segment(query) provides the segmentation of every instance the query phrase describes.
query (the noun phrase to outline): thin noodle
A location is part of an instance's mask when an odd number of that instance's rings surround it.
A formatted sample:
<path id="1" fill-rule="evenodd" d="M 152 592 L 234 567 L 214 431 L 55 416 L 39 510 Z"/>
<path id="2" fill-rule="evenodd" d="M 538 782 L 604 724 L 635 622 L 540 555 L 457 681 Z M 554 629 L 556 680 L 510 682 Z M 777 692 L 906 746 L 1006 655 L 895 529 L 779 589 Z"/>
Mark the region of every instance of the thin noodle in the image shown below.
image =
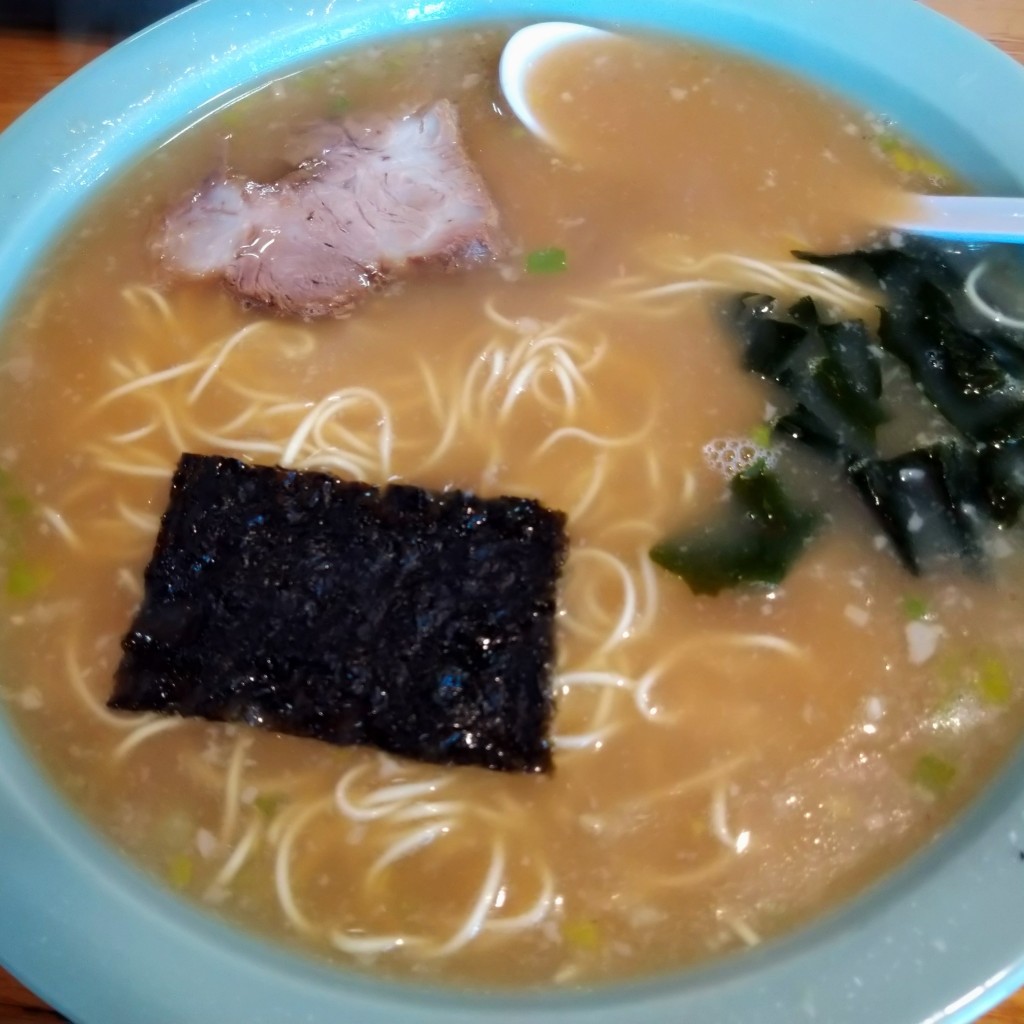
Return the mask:
<path id="1" fill-rule="evenodd" d="M 595 461 L 593 471 L 586 489 L 568 513 L 569 522 L 577 522 L 581 519 L 594 503 L 608 475 L 608 453 L 602 451 Z"/>
<path id="2" fill-rule="evenodd" d="M 168 480 L 171 476 L 174 469 L 170 466 L 163 467 L 157 466 L 137 466 L 110 458 L 106 458 L 101 455 L 97 459 L 97 465 L 112 472 L 131 477 L 141 477 Z"/>
<path id="3" fill-rule="evenodd" d="M 147 740 L 156 735 L 179 728 L 184 724 L 184 719 L 173 717 L 165 717 L 161 716 L 154 719 L 145 720 L 141 725 L 135 720 L 136 728 L 115 747 L 112 755 L 115 760 L 121 760 Z"/>
<path id="4" fill-rule="evenodd" d="M 295 900 L 291 885 L 290 873 L 292 849 L 297 837 L 316 816 L 333 808 L 333 801 L 329 798 L 312 801 L 295 813 L 287 828 L 281 834 L 275 859 L 274 870 L 275 889 L 278 901 L 288 920 L 299 930 L 308 934 L 317 931 L 316 927 L 299 908 Z"/>
<path id="5" fill-rule="evenodd" d="M 469 807 L 465 801 L 457 800 L 435 801 L 425 802 L 420 800 L 390 814 L 391 821 L 396 824 L 410 822 L 443 815 L 453 815 L 464 816 L 469 812 Z M 478 816 L 486 819 L 490 816 L 482 809 L 478 809 Z"/>
<path id="6" fill-rule="evenodd" d="M 505 853 L 503 845 L 497 841 L 494 847 L 490 864 L 482 884 L 476 901 L 463 925 L 445 942 L 429 951 L 429 955 L 433 957 L 447 956 L 465 946 L 475 938 L 483 926 L 487 916 L 493 907 L 500 887 L 505 865 Z"/>
<path id="7" fill-rule="evenodd" d="M 542 873 L 542 880 L 538 895 L 529 909 L 517 915 L 506 918 L 493 918 L 487 921 L 484 927 L 486 931 L 503 933 L 521 931 L 534 927 L 546 918 L 553 908 L 555 891 L 554 880 L 550 870 L 545 867 Z"/>
<path id="8" fill-rule="evenodd" d="M 446 419 L 445 410 L 445 404 L 442 399 L 436 376 L 422 357 L 417 359 L 417 364 L 423 377 L 423 381 L 430 404 L 432 414 L 439 423 L 443 423 Z"/>
<path id="9" fill-rule="evenodd" d="M 333 945 L 343 952 L 355 955 L 375 955 L 391 951 L 398 948 L 420 945 L 419 941 L 406 936 L 399 935 L 383 936 L 368 936 L 336 931 L 331 933 L 330 939 Z"/>
<path id="10" fill-rule="evenodd" d="M 224 794 L 224 806 L 219 837 L 222 843 L 227 844 L 231 839 L 236 829 L 239 813 L 242 778 L 246 756 L 252 742 L 252 737 L 241 731 L 235 742 L 228 765 Z"/>
<path id="11" fill-rule="evenodd" d="M 635 623 L 635 633 L 646 632 L 652 625 L 657 616 L 659 605 L 659 591 L 657 578 L 654 569 L 654 564 L 650 558 L 646 547 L 638 548 L 637 559 L 642 590 L 642 597 L 640 603 L 642 610 L 637 616 Z"/>
<path id="12" fill-rule="evenodd" d="M 642 677 L 634 693 L 637 708 L 644 717 L 650 720 L 668 723 L 677 719 L 658 718 L 658 709 L 651 706 L 651 691 L 667 667 L 685 654 L 708 654 L 717 649 L 732 647 L 739 649 L 760 649 L 778 653 L 809 666 L 811 661 L 808 651 L 792 642 L 773 634 L 735 633 L 704 633 L 693 637 L 677 646 L 675 650 Z"/>
<path id="13" fill-rule="evenodd" d="M 585 559 L 598 561 L 611 568 L 617 578 L 622 590 L 622 603 L 615 621 L 608 630 L 603 642 L 598 646 L 595 656 L 601 657 L 617 644 L 630 636 L 630 628 L 637 616 L 637 596 L 631 573 L 622 561 L 608 552 L 593 548 L 582 548 L 575 553 L 575 563 L 578 564 Z M 587 592 L 589 605 L 596 618 L 602 611 L 593 604 L 594 588 L 590 587 Z"/>
<path id="14" fill-rule="evenodd" d="M 65 650 L 64 658 L 66 674 L 72 688 L 92 715 L 112 728 L 125 731 L 137 728 L 141 722 L 139 718 L 114 713 L 108 710 L 89 690 L 85 683 L 83 674 L 78 664 L 73 645 L 69 643 Z M 142 720 L 147 722 L 153 721 L 155 716 L 144 716 Z"/>
<path id="15" fill-rule="evenodd" d="M 121 293 L 122 297 L 136 312 L 145 315 L 147 303 L 154 307 L 166 326 L 177 327 L 177 319 L 163 295 L 150 286 L 136 284 L 125 287 Z"/>
<path id="16" fill-rule="evenodd" d="M 741 832 L 737 834 L 730 829 L 728 818 L 728 784 L 724 781 L 718 783 L 713 790 L 709 810 L 709 817 L 712 834 L 725 846 L 736 853 L 741 853 L 745 851 L 749 837 L 749 833 Z"/>
<path id="17" fill-rule="evenodd" d="M 63 515 L 54 509 L 47 506 L 41 506 L 38 510 L 41 517 L 74 549 L 81 550 L 83 545 L 79 536 L 67 523 Z"/>
<path id="18" fill-rule="evenodd" d="M 370 884 L 378 875 L 391 865 L 419 851 L 430 844 L 440 836 L 450 832 L 452 823 L 445 818 L 440 821 L 429 823 L 400 837 L 390 846 L 372 863 L 367 872 L 366 883 Z"/>
<path id="19" fill-rule="evenodd" d="M 540 455 L 549 450 L 562 439 L 577 439 L 599 448 L 617 448 L 629 446 L 638 443 L 649 431 L 651 424 L 647 424 L 644 428 L 629 435 L 617 438 L 603 437 L 581 428 L 569 426 L 557 429 L 538 447 L 536 454 Z"/>
<path id="20" fill-rule="evenodd" d="M 243 867 L 256 847 L 262 831 L 263 826 L 258 817 L 254 816 L 242 837 L 211 883 L 207 890 L 207 899 L 212 891 L 228 887 Z"/>
<path id="21" fill-rule="evenodd" d="M 364 480 L 375 475 L 373 466 L 354 457 L 343 455 L 334 449 L 327 451 L 316 451 L 296 462 L 293 467 L 300 470 L 333 470 L 337 475 L 350 477 L 356 480 Z"/>
<path id="22" fill-rule="evenodd" d="M 134 429 L 120 434 L 108 435 L 106 439 L 108 443 L 115 444 L 131 444 L 148 436 L 158 429 L 158 423 L 153 421 L 136 429 Z"/>
<path id="23" fill-rule="evenodd" d="M 633 681 L 622 675 L 617 673 L 601 671 L 576 671 L 559 674 L 554 681 L 554 689 L 561 689 L 566 695 L 574 686 L 608 686 L 623 689 L 633 689 L 636 685 Z"/>
<path id="24" fill-rule="evenodd" d="M 971 270 L 966 279 L 964 285 L 965 294 L 972 306 L 981 314 L 997 324 L 1016 329 L 1024 329 L 1024 319 L 1009 316 L 1001 312 L 985 300 L 981 295 L 978 288 L 978 283 L 987 266 L 987 261 L 981 261 Z"/>
<path id="25" fill-rule="evenodd" d="M 143 594 L 143 588 L 137 576 L 125 567 L 122 566 L 117 570 L 116 579 L 119 586 L 137 598 L 141 598 Z"/>
<path id="26" fill-rule="evenodd" d="M 116 388 L 102 396 L 92 407 L 92 411 L 96 411 L 116 400 L 126 395 L 156 386 L 167 381 L 176 379 L 194 372 L 204 365 L 204 360 L 198 359 L 157 371 L 149 372 L 142 376 L 138 376 L 125 370 L 126 375 L 131 375 L 131 379 L 121 386 Z"/>
<path id="27" fill-rule="evenodd" d="M 126 505 L 119 499 L 117 503 L 117 509 L 124 520 L 137 529 L 151 536 L 155 536 L 160 524 L 160 518 L 154 514 L 141 512 Z"/>
<path id="28" fill-rule="evenodd" d="M 760 936 L 745 920 L 728 915 L 720 915 L 725 924 L 749 947 L 753 947 L 761 943 L 762 940 Z"/>
<path id="29" fill-rule="evenodd" d="M 618 730 L 612 727 L 604 727 L 590 732 L 577 735 L 571 735 L 554 734 L 551 738 L 552 747 L 557 750 L 572 751 L 597 749 L 612 735 Z"/>

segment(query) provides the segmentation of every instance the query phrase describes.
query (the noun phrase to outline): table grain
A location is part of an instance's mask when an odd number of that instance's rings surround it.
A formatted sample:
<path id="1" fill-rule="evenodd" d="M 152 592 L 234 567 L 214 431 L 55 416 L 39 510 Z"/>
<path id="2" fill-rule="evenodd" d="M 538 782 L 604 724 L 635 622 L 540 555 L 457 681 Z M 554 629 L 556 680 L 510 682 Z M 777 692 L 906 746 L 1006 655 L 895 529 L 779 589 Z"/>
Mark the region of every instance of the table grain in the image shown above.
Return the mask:
<path id="1" fill-rule="evenodd" d="M 0 31 L 0 129 L 5 127 L 36 100 L 107 48 L 109 41 L 96 39 L 70 39 L 59 36 Z M 955 20 L 988 39 L 1016 59 L 1024 63 L 1024 0 L 919 0 L 928 6 Z M 52 1024 L 67 1020 L 7 973 L 0 969 L 0 1024 Z M 1024 988 L 982 1018 L 978 1024 L 1024 1024 Z M 865 4 L 865 16 L 872 16 Z"/>

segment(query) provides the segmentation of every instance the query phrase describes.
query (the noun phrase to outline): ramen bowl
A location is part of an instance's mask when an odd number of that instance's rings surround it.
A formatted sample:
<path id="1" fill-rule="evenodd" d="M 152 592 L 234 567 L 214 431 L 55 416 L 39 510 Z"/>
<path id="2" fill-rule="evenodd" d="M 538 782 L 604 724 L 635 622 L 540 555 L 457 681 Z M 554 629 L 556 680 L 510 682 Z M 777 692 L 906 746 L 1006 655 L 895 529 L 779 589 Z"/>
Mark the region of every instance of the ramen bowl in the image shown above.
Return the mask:
<path id="1" fill-rule="evenodd" d="M 1024 982 L 1024 886 L 1024 760 L 1015 754 L 952 824 L 883 880 L 785 936 L 705 964 L 632 981 L 564 990 L 512 991 L 423 985 L 322 962 L 225 923 L 180 898 L 122 856 L 55 788 L 14 723 L 0 718 L 0 961 L 34 990 L 80 1024 L 225 1022 L 313 1024 L 345 1018 L 367 1024 L 535 1021 L 539 1024 L 715 1020 L 718 1024 L 883 1021 L 899 1024 L 972 1020 Z M 568 5 L 548 0 L 455 0 L 418 4 L 373 0 L 292 5 L 205 0 L 119 45 L 46 97 L 0 138 L 0 307 L 5 315 L 63 231 L 108 185 L 180 129 L 245 90 L 337 51 L 448 27 L 570 18 L 660 36 L 676 35 L 761 59 L 827 88 L 859 107 L 896 120 L 904 133 L 982 191 L 1016 195 L 1024 185 L 1024 129 L 1016 112 L 1024 103 L 1024 70 L 990 46 L 910 0 L 773 0 L 651 0 L 641 11 L 614 0 L 584 0 Z"/>

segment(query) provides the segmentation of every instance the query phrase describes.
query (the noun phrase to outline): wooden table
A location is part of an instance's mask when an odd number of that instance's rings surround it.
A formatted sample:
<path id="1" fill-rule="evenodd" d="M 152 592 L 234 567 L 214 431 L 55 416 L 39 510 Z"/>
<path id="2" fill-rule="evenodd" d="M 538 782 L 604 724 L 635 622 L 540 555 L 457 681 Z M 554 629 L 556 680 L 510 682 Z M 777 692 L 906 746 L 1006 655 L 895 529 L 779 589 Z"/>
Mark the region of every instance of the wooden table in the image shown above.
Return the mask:
<path id="1" fill-rule="evenodd" d="M 107 48 L 107 41 L 66 39 L 58 37 L 0 31 L 0 130 L 36 100 L 73 72 Z M 929 6 L 960 22 L 991 41 L 1024 63 L 1024 0 L 920 0 Z M 67 1019 L 51 1009 L 0 968 L 0 1024 L 50 1024 Z M 1024 988 L 983 1018 L 978 1024 L 1024 1024 Z"/>

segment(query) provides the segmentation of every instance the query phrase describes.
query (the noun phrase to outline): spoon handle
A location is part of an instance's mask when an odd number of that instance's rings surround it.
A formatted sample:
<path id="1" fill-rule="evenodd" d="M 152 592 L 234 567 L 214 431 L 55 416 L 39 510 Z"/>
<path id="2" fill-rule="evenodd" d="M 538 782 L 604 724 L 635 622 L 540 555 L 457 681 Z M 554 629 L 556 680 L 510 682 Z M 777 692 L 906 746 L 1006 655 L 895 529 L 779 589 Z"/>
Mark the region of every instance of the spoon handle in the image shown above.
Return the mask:
<path id="1" fill-rule="evenodd" d="M 964 241 L 1024 243 L 1024 198 L 1016 197 L 930 196 L 918 196 L 908 217 L 895 219 L 892 226 L 910 233 Z"/>

